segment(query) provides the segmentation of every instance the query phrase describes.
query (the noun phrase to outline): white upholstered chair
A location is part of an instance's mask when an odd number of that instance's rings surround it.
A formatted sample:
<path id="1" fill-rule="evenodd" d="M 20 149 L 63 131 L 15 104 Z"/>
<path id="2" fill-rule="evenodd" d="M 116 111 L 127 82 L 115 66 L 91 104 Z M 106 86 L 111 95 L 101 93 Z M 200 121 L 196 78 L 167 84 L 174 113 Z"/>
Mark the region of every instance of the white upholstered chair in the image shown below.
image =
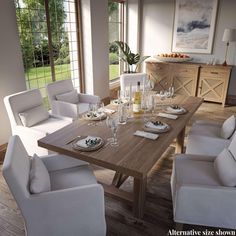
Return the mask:
<path id="1" fill-rule="evenodd" d="M 51 104 L 52 114 L 54 114 L 69 117 L 76 119 L 79 117 L 79 114 L 83 113 L 89 110 L 89 104 L 92 103 L 94 104 L 99 102 L 100 101 L 100 97 L 98 96 L 79 93 L 74 88 L 71 80 L 67 78 L 67 80 L 58 81 L 47 85 L 47 90 L 50 106 Z"/>
<path id="2" fill-rule="evenodd" d="M 66 156 L 53 154 L 54 155 L 45 156 L 40 158 L 43 162 L 49 174 L 51 188 L 49 191 L 32 194 L 29 189 L 31 184 L 30 179 L 31 161 L 19 137 L 14 135 L 9 141 L 8 146 L 3 165 L 3 175 L 20 209 L 24 219 L 26 234 L 28 236 L 72 236 L 76 235 L 91 236 L 105 236 L 106 232 L 106 228 L 104 204 L 104 191 L 101 185 L 97 184 L 96 179 L 86 162 L 80 161 Z M 38 180 L 44 176 L 40 176 Z"/>
<path id="3" fill-rule="evenodd" d="M 177 155 L 174 160 L 171 181 L 171 185 L 173 205 L 174 221 L 180 224 L 190 224 L 236 229 L 236 223 L 235 219 L 236 215 L 236 206 L 235 202 L 236 194 L 236 146 L 236 135 L 232 141 L 232 142 L 228 148 L 229 153 L 231 157 L 226 156 L 224 153 L 221 153 L 221 166 L 224 170 L 224 173 L 219 174 L 216 169 L 215 164 L 215 159 L 219 157 L 186 154 Z M 222 176 L 228 181 L 235 181 L 231 188 L 222 183 Z M 233 178 L 228 176 L 233 174 Z"/>
<path id="4" fill-rule="evenodd" d="M 129 73 L 120 75 L 120 88 L 121 92 L 123 92 L 130 88 L 129 87 L 131 84 L 132 90 L 133 93 L 135 91 L 137 86 L 137 82 L 140 82 L 141 88 L 142 89 L 143 89 L 143 85 L 146 85 L 147 81 L 147 74 L 145 73 L 133 73 L 127 74 Z"/>
<path id="5" fill-rule="evenodd" d="M 236 132 L 234 131 L 232 133 L 229 137 L 222 137 L 222 123 L 203 121 L 200 120 L 195 122 L 192 126 L 188 135 L 186 149 L 186 154 L 208 155 L 212 155 L 215 156 L 219 154 L 224 148 L 228 147 L 232 140 L 232 139 L 236 134 Z M 235 126 L 234 128 L 232 124 L 232 127 L 233 128 L 229 127 L 233 130 L 235 130 Z M 231 123 L 227 125 L 231 127 Z"/>
<path id="6" fill-rule="evenodd" d="M 44 155 L 48 154 L 48 150 L 40 147 L 38 147 L 37 140 L 71 123 L 72 119 L 56 116 L 48 113 L 47 109 L 43 105 L 43 100 L 40 92 L 38 89 L 29 90 L 7 96 L 4 98 L 4 102 L 11 125 L 12 135 L 19 135 L 29 155 L 33 155 L 35 152 L 39 155 Z"/>

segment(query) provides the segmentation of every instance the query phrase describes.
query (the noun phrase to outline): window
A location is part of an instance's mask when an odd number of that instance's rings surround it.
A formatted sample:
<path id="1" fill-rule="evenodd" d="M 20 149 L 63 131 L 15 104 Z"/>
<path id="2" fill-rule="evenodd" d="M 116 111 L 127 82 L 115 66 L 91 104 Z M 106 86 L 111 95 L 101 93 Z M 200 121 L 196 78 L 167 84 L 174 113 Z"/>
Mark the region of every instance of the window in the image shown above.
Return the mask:
<path id="1" fill-rule="evenodd" d="M 81 60 L 79 60 L 79 34 L 77 24 L 78 26 L 78 6 L 76 0 L 15 0 L 17 21 L 23 58 L 26 82 L 28 89 L 39 88 L 43 96 L 46 105 L 48 105 L 45 88 L 48 83 L 59 80 L 72 79 L 75 88 L 81 89 L 79 81 L 80 77 L 80 68 Z"/>
<path id="2" fill-rule="evenodd" d="M 119 51 L 117 46 L 112 43 L 117 40 L 122 41 L 124 41 L 124 1 L 112 0 L 110 0 L 108 4 L 109 14 L 109 77 L 110 81 L 113 81 L 118 78 L 120 74 L 123 70 L 123 64 L 119 59 Z"/>

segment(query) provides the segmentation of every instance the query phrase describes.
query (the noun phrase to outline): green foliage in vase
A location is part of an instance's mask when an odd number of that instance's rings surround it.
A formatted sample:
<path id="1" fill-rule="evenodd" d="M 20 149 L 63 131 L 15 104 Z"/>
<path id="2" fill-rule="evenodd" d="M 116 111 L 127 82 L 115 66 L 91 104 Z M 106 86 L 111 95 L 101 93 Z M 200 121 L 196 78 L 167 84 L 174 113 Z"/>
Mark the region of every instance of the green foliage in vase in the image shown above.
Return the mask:
<path id="1" fill-rule="evenodd" d="M 150 56 L 146 56 L 140 57 L 142 56 L 138 53 L 134 54 L 136 53 L 131 52 L 130 48 L 127 43 L 120 41 L 115 41 L 114 44 L 115 44 L 119 47 L 120 51 L 120 55 L 118 56 L 122 59 L 121 60 L 128 64 L 128 73 L 137 72 L 137 70 L 141 63 L 149 57 Z M 135 65 L 135 69 L 133 71 L 133 65 Z"/>

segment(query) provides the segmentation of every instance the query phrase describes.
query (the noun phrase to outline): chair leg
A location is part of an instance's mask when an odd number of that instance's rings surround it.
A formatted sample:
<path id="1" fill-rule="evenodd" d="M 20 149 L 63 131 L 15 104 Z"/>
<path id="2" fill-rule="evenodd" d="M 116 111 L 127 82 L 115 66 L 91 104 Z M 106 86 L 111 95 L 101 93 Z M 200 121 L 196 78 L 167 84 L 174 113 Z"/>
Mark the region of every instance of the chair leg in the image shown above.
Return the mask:
<path id="1" fill-rule="evenodd" d="M 183 230 L 183 224 L 181 223 L 175 223 L 175 228 L 178 232 L 179 231 Z"/>

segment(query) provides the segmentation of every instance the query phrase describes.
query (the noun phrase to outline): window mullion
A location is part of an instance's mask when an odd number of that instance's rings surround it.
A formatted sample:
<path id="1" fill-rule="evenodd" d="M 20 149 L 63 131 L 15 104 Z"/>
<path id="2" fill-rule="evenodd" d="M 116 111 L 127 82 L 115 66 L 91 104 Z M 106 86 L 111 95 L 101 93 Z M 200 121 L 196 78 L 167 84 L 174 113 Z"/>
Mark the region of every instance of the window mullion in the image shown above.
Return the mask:
<path id="1" fill-rule="evenodd" d="M 53 82 L 56 81 L 55 74 L 55 69 L 53 57 L 53 53 L 52 38 L 51 32 L 50 19 L 49 9 L 49 5 L 48 1 L 50 0 L 45 0 L 45 4 L 46 20 L 47 27 L 48 39 L 49 56 L 51 70 L 52 80 Z"/>
<path id="2" fill-rule="evenodd" d="M 77 46 L 78 50 L 77 50 L 79 61 L 78 59 L 79 73 L 80 91 L 80 92 L 84 93 L 85 91 L 85 84 L 84 71 L 83 54 L 82 34 L 82 30 L 81 21 L 82 21 L 81 16 L 81 4 L 80 0 L 76 0 L 75 8 L 76 12 L 77 24 L 76 22 L 77 30 Z"/>

